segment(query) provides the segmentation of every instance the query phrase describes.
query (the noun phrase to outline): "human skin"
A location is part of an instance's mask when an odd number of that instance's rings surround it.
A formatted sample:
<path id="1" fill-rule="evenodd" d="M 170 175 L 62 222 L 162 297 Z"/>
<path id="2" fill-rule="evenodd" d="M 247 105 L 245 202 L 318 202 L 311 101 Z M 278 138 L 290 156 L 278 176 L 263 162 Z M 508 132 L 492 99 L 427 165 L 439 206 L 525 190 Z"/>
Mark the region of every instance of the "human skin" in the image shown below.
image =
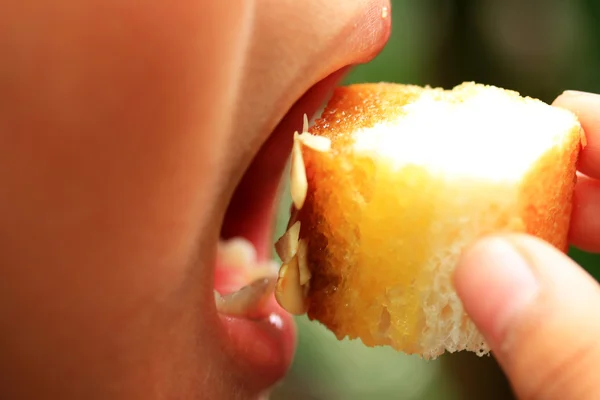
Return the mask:
<path id="1" fill-rule="evenodd" d="M 96 1 L 21 2 L 8 0 L 1 3 L 0 24 L 0 249 L 0 398 L 121 399 L 220 399 L 251 398 L 282 376 L 281 365 L 263 373 L 241 363 L 224 332 L 213 301 L 213 279 L 216 248 L 225 211 L 235 187 L 263 142 L 275 131 L 271 157 L 264 157 L 274 175 L 252 185 L 256 192 L 274 189 L 287 156 L 293 130 L 301 127 L 303 112 L 310 114 L 321 105 L 336 76 L 302 99 L 292 114 L 288 111 L 311 87 L 345 67 L 370 60 L 383 46 L 389 34 L 390 18 L 381 18 L 382 7 L 389 6 L 385 0 L 320 0 L 144 1 Z M 241 224 L 253 225 L 252 200 L 247 211 L 234 218 Z"/>
<path id="2" fill-rule="evenodd" d="M 23 2 L 3 1 L 0 16 L 0 250 L 0 398 L 73 399 L 245 399 L 255 397 L 282 376 L 291 354 L 284 354 L 267 370 L 252 367 L 224 333 L 213 301 L 213 281 L 218 236 L 234 234 L 256 235 L 252 227 L 269 217 L 263 202 L 273 201 L 278 179 L 288 154 L 293 131 L 300 128 L 303 113 L 313 114 L 347 66 L 369 61 L 382 48 L 389 34 L 390 20 L 382 17 L 385 0 L 320 0 L 144 1 L 88 1 Z M 474 273 L 456 277 L 467 306 L 477 303 L 477 296 L 469 296 L 469 283 L 486 276 Z M 524 372 L 508 360 L 504 364 L 516 388 L 526 394 Z M 586 148 L 581 165 L 598 166 L 596 145 Z M 576 216 L 572 240 L 581 243 L 586 215 Z M 566 99 L 562 105 L 595 112 L 589 100 Z M 543 372 L 543 361 L 562 359 L 550 350 L 530 367 Z M 591 143 L 598 143 L 600 128 L 596 122 L 587 128 Z M 593 183 L 589 191 L 578 186 L 578 201 L 598 194 Z M 254 177 L 241 178 L 248 168 L 272 173 Z M 463 271 L 486 260 L 465 258 Z M 597 214 L 597 202 L 575 212 Z M 492 325 L 483 318 L 474 318 L 487 333 Z M 600 302 L 596 297 L 581 312 L 591 318 L 591 306 Z M 224 218 L 228 203 L 244 203 Z M 587 247 L 598 249 L 598 242 L 587 238 Z M 598 335 L 598 329 L 587 327 L 586 336 Z M 253 241 L 267 241 L 265 231 Z"/>
<path id="3" fill-rule="evenodd" d="M 588 273 L 562 253 L 540 240 L 522 235 L 507 235 L 483 239 L 465 252 L 455 274 L 455 285 L 467 311 L 488 340 L 496 358 L 507 375 L 516 394 L 521 399 L 600 399 L 600 386 L 597 369 L 600 352 L 600 285 Z M 575 190 L 570 240 L 572 244 L 591 252 L 600 252 L 600 95 L 566 91 L 553 102 L 555 106 L 569 109 L 578 115 L 586 135 L 587 145 L 582 151 L 578 163 L 579 174 Z"/>

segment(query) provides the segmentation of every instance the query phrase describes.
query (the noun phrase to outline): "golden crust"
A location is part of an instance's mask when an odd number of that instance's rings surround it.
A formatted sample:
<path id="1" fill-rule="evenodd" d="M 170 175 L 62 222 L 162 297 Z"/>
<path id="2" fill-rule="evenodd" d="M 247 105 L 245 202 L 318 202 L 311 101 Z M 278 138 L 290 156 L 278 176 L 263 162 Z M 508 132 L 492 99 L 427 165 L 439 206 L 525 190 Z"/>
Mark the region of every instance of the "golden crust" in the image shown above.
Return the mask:
<path id="1" fill-rule="evenodd" d="M 424 168 L 407 167 L 399 174 L 382 174 L 380 162 L 351 151 L 352 136 L 348 133 L 360 128 L 369 128 L 381 121 L 395 118 L 402 112 L 401 107 L 426 90 L 440 90 L 400 84 L 364 84 L 338 88 L 311 133 L 331 139 L 331 151 L 321 153 L 306 147 L 303 152 L 309 191 L 301 211 L 292 210 L 292 221 L 301 220 L 300 238 L 306 240 L 308 266 L 312 275 L 308 297 L 308 318 L 321 322 L 340 339 L 344 337 L 359 338 L 368 346 L 388 344 L 401 351 L 434 357 L 450 349 L 486 352 L 484 344 L 475 335 L 472 343 L 458 338 L 456 347 L 421 341 L 431 329 L 431 317 L 423 308 L 423 303 L 409 296 L 421 295 L 432 287 L 433 275 L 390 270 L 390 257 L 397 257 L 398 267 L 418 269 L 420 264 L 432 263 L 430 256 L 460 250 L 452 247 L 461 234 L 459 225 L 454 226 L 454 219 L 467 210 L 480 219 L 478 235 L 504 230 L 530 233 L 548 241 L 562 250 L 566 250 L 575 178 L 575 167 L 581 143 L 581 132 L 574 128 L 566 141 L 545 154 L 523 179 L 520 188 L 507 188 L 517 192 L 514 205 L 492 200 L 480 207 L 475 196 L 471 203 L 453 207 L 449 205 L 447 214 L 435 214 L 427 199 L 449 195 L 442 182 L 436 182 Z M 467 337 L 474 328 L 465 315 L 458 316 L 460 329 Z M 365 253 L 366 240 L 372 241 L 372 248 L 381 252 L 386 261 L 378 262 L 377 254 Z M 445 306 L 439 313 L 439 318 L 456 318 L 456 310 Z M 399 237 L 405 243 L 396 246 L 404 254 L 391 253 Z M 428 238 L 439 234 L 440 225 L 443 233 L 435 243 Z M 417 219 L 419 223 L 402 225 L 397 222 Z M 437 294 L 430 290 L 428 301 L 435 302 Z M 388 219 L 394 220 L 392 228 L 385 225 Z M 379 230 L 378 236 L 367 234 Z M 472 213 L 479 206 L 479 214 Z"/>
<path id="2" fill-rule="evenodd" d="M 422 93 L 424 88 L 413 85 L 402 85 L 390 83 L 372 83 L 368 84 L 360 84 L 336 88 L 328 104 L 321 117 L 310 130 L 313 135 L 329 137 L 338 151 L 344 151 L 344 146 L 348 144 L 352 137 L 348 133 L 356 129 L 372 127 L 380 121 L 395 118 L 402 113 L 401 107 L 408 103 Z"/>
<path id="3" fill-rule="evenodd" d="M 571 219 L 573 194 L 576 181 L 576 166 L 580 148 L 583 144 L 580 131 L 574 130 L 562 147 L 556 147 L 546 153 L 532 168 L 522 182 L 519 201 L 520 209 L 526 232 L 545 240 L 564 252 L 568 251 L 568 235 Z"/>

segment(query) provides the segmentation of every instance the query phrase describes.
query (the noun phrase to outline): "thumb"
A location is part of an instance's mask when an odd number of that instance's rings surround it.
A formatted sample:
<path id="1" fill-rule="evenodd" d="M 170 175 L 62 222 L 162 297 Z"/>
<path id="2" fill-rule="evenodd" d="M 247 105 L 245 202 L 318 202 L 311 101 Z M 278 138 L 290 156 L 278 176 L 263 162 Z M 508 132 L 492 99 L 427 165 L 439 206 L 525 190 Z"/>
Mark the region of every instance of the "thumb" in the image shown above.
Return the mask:
<path id="1" fill-rule="evenodd" d="M 515 235 L 484 239 L 465 252 L 457 268 L 454 278 L 455 286 L 467 312 L 485 337 L 493 353 L 506 374 L 517 396 L 521 399 L 600 399 L 600 376 L 596 370 L 600 357 L 600 285 L 574 262 L 562 253 L 543 241 L 523 235 Z"/>

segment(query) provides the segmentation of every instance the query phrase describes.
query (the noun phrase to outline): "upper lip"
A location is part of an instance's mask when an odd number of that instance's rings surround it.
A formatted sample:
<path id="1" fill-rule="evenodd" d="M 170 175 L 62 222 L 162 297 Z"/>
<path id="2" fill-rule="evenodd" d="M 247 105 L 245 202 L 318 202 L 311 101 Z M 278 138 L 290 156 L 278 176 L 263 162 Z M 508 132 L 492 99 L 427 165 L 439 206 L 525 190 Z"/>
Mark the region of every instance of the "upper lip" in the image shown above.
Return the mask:
<path id="1" fill-rule="evenodd" d="M 255 155 L 238 184 L 236 189 L 228 200 L 229 208 L 224 218 L 221 234 L 224 239 L 236 236 L 241 236 L 251 241 L 256 248 L 259 260 L 270 258 L 273 240 L 271 227 L 274 217 L 277 194 L 281 177 L 291 149 L 293 132 L 301 130 L 303 114 L 313 115 L 322 105 L 328 94 L 339 81 L 350 66 L 368 61 L 379 52 L 387 40 L 390 30 L 389 19 L 381 19 L 381 11 L 381 7 L 389 7 L 388 0 L 372 2 L 370 12 L 357 14 L 354 21 L 349 22 L 347 31 L 366 26 L 369 32 L 362 30 L 364 42 L 360 42 L 361 35 L 351 38 L 354 42 L 348 51 L 327 64 L 327 58 L 321 59 L 319 64 L 314 65 L 313 78 L 306 81 L 303 88 L 297 89 L 299 93 L 303 93 L 286 112 L 283 108 L 275 118 L 280 121 L 270 135 L 264 134 L 262 143 L 258 142 Z M 233 368 L 242 370 L 235 375 L 245 377 L 247 385 L 258 391 L 272 385 L 282 377 L 288 369 L 293 351 L 274 358 L 278 360 L 268 373 L 252 363 L 245 354 L 238 354 L 234 352 L 225 355 L 231 358 L 229 365 Z M 287 332 L 287 345 L 281 346 L 281 337 L 273 341 L 274 351 L 284 352 L 293 347 L 294 335 Z M 226 348 L 236 347 L 230 342 L 231 337 L 222 330 L 217 339 Z M 377 18 L 382 20 L 379 24 L 372 21 Z M 291 320 L 288 314 L 282 317 Z M 222 325 L 217 318 L 215 324 Z M 277 313 L 285 313 L 280 308 Z M 253 337 L 247 337 L 248 341 L 252 341 Z M 349 32 L 340 32 L 341 36 Z M 273 109 L 279 108 L 275 104 Z"/>

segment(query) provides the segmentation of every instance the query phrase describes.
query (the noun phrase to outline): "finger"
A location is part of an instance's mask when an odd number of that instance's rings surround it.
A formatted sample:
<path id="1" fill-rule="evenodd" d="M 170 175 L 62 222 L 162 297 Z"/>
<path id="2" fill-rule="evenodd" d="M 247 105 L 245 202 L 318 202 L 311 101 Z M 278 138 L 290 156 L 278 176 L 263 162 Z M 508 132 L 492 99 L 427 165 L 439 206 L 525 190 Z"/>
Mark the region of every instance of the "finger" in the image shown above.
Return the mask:
<path id="1" fill-rule="evenodd" d="M 582 250 L 592 252 L 600 252 L 600 180 L 592 179 L 586 176 L 580 175 L 575 188 L 574 199 L 574 205 L 570 230 L 570 242 L 575 246 Z"/>
<path id="2" fill-rule="evenodd" d="M 485 337 L 510 381 L 517 396 L 523 399 L 600 399 L 600 382 L 597 378 L 597 361 L 600 357 L 600 288 L 596 281 L 560 251 L 537 239 L 522 235 L 484 239 L 467 251 L 459 263 L 455 276 L 455 286 L 466 310 Z"/>
<path id="3" fill-rule="evenodd" d="M 566 91 L 554 101 L 553 105 L 563 108 L 569 109 L 577 115 L 581 123 L 586 136 L 587 146 L 582 150 L 578 166 L 580 171 L 593 178 L 600 179 L 600 95 L 580 92 Z"/>

